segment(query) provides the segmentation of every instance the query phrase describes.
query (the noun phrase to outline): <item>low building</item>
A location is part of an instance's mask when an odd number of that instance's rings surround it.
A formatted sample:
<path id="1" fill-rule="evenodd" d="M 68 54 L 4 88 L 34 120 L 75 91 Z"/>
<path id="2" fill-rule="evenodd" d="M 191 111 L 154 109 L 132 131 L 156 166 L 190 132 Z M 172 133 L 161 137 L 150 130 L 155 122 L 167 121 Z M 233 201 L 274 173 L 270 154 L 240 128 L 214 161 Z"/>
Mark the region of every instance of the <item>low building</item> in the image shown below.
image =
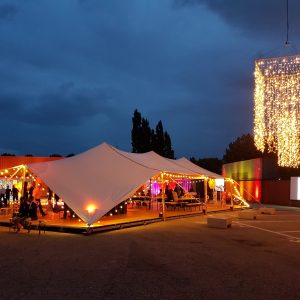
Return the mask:
<path id="1" fill-rule="evenodd" d="M 300 171 L 295 169 L 293 171 L 278 167 L 277 163 L 275 158 L 268 157 L 266 158 L 260 158 L 224 164 L 222 168 L 222 175 L 227 178 L 227 177 L 231 178 L 237 182 L 241 194 L 248 202 L 260 202 L 264 204 L 270 204 L 292 206 L 300 206 L 300 201 L 291 199 L 290 194 L 290 178 L 289 174 L 293 173 L 293 175 L 300 173 Z"/>

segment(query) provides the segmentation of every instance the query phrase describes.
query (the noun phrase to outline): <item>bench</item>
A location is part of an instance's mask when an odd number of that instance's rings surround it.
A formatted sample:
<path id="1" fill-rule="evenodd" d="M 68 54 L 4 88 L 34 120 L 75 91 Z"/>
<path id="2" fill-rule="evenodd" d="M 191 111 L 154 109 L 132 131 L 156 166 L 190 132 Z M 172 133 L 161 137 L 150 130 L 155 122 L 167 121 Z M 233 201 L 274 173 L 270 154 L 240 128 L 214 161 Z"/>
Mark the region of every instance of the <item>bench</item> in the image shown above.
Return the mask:
<path id="1" fill-rule="evenodd" d="M 262 214 L 275 215 L 276 211 L 276 210 L 275 208 L 271 208 L 261 207 L 263 208 L 259 208 L 258 211 L 261 215 Z"/>
<path id="2" fill-rule="evenodd" d="M 241 219 L 246 219 L 251 220 L 256 219 L 258 218 L 258 214 L 256 210 L 247 210 L 245 211 L 239 211 L 238 214 L 238 218 Z"/>
<path id="3" fill-rule="evenodd" d="M 208 227 L 215 228 L 221 228 L 225 229 L 231 227 L 232 222 L 232 218 L 225 216 L 210 216 L 208 217 L 207 218 L 207 223 Z"/>

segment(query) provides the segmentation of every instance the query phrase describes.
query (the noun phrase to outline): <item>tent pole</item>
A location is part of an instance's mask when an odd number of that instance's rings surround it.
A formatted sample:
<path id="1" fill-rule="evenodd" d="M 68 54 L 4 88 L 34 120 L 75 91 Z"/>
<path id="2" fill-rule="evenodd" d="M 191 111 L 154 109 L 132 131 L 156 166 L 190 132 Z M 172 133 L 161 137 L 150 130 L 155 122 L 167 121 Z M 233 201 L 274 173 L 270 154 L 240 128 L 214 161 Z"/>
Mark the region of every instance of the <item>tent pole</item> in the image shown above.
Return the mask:
<path id="1" fill-rule="evenodd" d="M 230 183 L 230 208 L 232 211 L 234 206 L 233 203 L 233 180 L 231 180 Z"/>
<path id="2" fill-rule="evenodd" d="M 162 194 L 161 192 L 162 198 L 162 209 L 163 221 L 165 221 L 166 220 L 165 215 L 165 204 L 164 189 L 164 175 L 165 174 L 161 173 L 161 184 Z"/>
<path id="3" fill-rule="evenodd" d="M 150 178 L 149 183 L 150 200 L 149 203 L 149 210 L 153 209 L 153 205 L 152 192 L 152 178 Z"/>
<path id="4" fill-rule="evenodd" d="M 21 188 L 22 188 L 21 192 L 21 196 L 24 196 L 24 184 L 26 177 L 26 167 L 24 166 L 22 166 L 23 170 L 22 181 Z"/>
<path id="5" fill-rule="evenodd" d="M 204 180 L 204 200 L 205 214 L 207 213 L 207 199 L 208 201 L 207 196 L 208 196 L 207 191 L 207 177 L 205 177 Z"/>

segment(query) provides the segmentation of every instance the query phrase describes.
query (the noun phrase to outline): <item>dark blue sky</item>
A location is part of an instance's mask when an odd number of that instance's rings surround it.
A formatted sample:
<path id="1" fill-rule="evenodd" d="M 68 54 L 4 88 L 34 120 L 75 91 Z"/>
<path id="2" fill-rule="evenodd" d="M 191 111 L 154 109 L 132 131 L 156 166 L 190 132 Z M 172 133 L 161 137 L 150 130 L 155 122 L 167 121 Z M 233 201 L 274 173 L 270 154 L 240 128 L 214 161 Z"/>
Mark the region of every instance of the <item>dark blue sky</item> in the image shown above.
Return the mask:
<path id="1" fill-rule="evenodd" d="M 254 59 L 262 55 L 273 55 L 272 51 L 282 54 L 286 31 L 286 0 L 78 0 L 0 0 L 0 100 L 1 114 L 0 118 L 1 132 L 0 153 L 8 152 L 20 155 L 28 154 L 39 155 L 80 153 L 105 141 L 125 151 L 131 151 L 131 118 L 136 107 L 149 122 L 153 129 L 160 119 L 171 136 L 176 157 L 222 157 L 228 144 L 244 133 L 253 132 L 253 81 Z M 290 41 L 296 48 L 300 37 L 300 1 L 290 0 Z"/>

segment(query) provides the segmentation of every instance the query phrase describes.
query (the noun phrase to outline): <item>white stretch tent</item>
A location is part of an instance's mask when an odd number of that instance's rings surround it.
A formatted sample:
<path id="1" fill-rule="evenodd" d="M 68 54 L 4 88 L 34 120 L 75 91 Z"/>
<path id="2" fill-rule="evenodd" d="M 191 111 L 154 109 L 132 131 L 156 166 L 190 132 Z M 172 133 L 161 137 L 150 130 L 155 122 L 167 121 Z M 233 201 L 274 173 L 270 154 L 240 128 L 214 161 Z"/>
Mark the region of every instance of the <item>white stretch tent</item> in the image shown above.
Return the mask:
<path id="1" fill-rule="evenodd" d="M 119 150 L 110 145 L 104 143 L 81 154 L 66 159 L 48 162 L 29 164 L 27 167 L 36 175 L 41 178 L 48 187 L 61 197 L 74 212 L 84 221 L 90 225 L 98 220 L 115 206 L 130 197 L 141 186 L 148 180 L 161 172 L 173 172 L 179 174 L 198 176 L 200 173 L 187 168 L 177 163 L 173 160 L 166 159 L 151 151 L 143 154 L 130 153 Z"/>
<path id="2" fill-rule="evenodd" d="M 201 175 L 216 179 L 221 179 L 225 178 L 218 174 L 207 170 L 191 162 L 191 161 L 184 157 L 181 158 L 177 160 L 174 160 L 174 164 L 175 163 L 187 169 L 200 175 Z"/>

